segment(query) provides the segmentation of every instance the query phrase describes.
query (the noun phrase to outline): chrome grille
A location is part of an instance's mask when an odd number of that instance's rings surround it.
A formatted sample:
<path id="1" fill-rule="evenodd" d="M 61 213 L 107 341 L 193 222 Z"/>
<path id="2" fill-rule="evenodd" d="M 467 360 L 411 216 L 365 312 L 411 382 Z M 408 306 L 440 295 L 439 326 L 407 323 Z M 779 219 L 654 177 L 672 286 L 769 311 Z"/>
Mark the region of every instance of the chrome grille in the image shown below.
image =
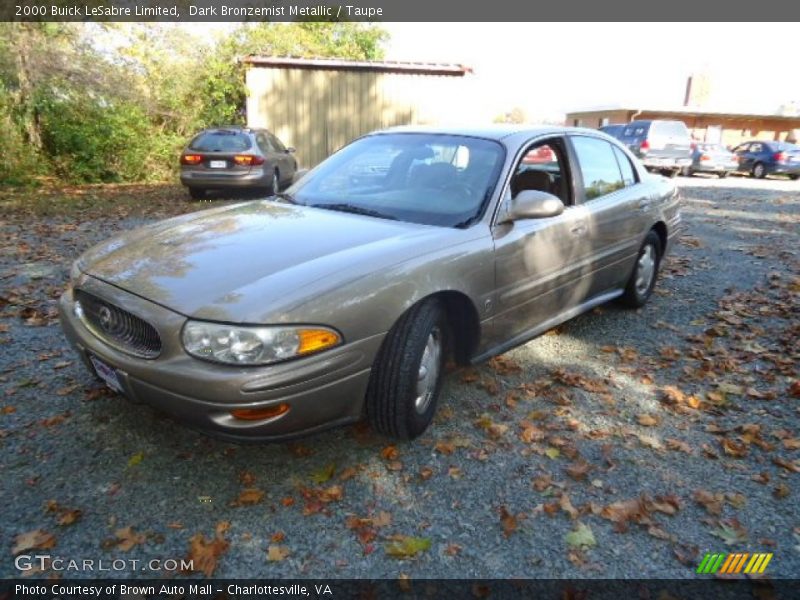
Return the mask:
<path id="1" fill-rule="evenodd" d="M 117 349 L 139 357 L 151 359 L 159 355 L 162 347 L 160 337 L 156 329 L 144 320 L 116 306 L 82 290 L 75 290 L 74 294 L 76 301 L 76 312 L 83 322 L 96 336 Z"/>

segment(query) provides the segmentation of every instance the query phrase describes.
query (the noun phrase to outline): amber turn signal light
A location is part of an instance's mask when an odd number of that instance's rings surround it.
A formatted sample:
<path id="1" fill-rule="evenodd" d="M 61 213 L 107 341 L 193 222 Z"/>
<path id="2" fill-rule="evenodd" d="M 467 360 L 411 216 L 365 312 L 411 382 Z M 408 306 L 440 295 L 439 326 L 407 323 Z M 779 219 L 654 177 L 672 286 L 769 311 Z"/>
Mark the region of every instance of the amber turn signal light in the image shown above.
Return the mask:
<path id="1" fill-rule="evenodd" d="M 319 351 L 339 344 L 341 340 L 339 336 L 336 332 L 325 329 L 302 329 L 298 331 L 300 343 L 297 351 L 298 355 L 304 355 Z"/>
<path id="2" fill-rule="evenodd" d="M 288 404 L 283 403 L 278 405 L 254 409 L 239 409 L 231 411 L 230 414 L 235 418 L 241 420 L 262 420 L 272 418 L 283 414 L 289 411 L 290 408 Z"/>

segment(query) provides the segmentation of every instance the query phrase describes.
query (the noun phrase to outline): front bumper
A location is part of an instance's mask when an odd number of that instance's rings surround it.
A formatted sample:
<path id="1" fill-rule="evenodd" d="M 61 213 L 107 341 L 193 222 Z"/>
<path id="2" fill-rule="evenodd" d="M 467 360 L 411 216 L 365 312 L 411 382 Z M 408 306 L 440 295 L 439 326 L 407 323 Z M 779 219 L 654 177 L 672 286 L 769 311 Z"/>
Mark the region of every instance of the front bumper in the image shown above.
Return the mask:
<path id="1" fill-rule="evenodd" d="M 60 315 L 62 327 L 67 337 L 91 372 L 95 370 L 87 356 L 92 354 L 115 369 L 125 396 L 135 403 L 146 403 L 173 416 L 180 422 L 216 436 L 236 441 L 255 440 L 276 441 L 305 435 L 333 426 L 357 421 L 361 415 L 371 366 L 383 338 L 380 334 L 309 357 L 263 367 L 242 367 L 213 364 L 190 357 L 182 349 L 179 332 L 185 317 L 90 277 L 82 276 L 80 287 L 146 320 L 157 328 L 162 338 L 163 351 L 155 360 L 137 358 L 114 348 L 93 334 L 75 314 L 71 288 L 60 299 Z M 257 409 L 284 404 L 290 407 L 285 414 L 259 421 L 234 419 L 230 411 L 236 409 Z"/>

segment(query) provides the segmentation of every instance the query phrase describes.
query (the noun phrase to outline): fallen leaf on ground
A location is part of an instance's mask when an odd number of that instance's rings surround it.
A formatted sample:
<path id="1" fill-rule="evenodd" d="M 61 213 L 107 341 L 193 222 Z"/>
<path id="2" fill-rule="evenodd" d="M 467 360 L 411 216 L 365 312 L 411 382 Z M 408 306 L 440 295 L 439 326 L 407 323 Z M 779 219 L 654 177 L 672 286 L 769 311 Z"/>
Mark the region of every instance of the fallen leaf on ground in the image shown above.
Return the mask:
<path id="1" fill-rule="evenodd" d="M 127 552 L 137 545 L 143 544 L 146 539 L 145 535 L 136 533 L 132 526 L 118 529 L 115 533 L 116 538 L 115 545 L 119 550 Z"/>
<path id="2" fill-rule="evenodd" d="M 314 483 L 319 484 L 325 483 L 331 479 L 335 475 L 336 467 L 335 463 L 330 463 L 319 469 L 311 472 L 311 479 Z"/>
<path id="3" fill-rule="evenodd" d="M 567 534 L 565 537 L 566 542 L 570 547 L 577 548 L 589 548 L 597 545 L 597 542 L 591 529 L 588 525 L 578 522 L 575 529 Z"/>
<path id="4" fill-rule="evenodd" d="M 719 527 L 711 531 L 711 535 L 722 539 L 726 545 L 732 545 L 746 542 L 748 539 L 747 533 L 741 525 L 736 519 L 731 519 L 726 521 L 720 522 Z"/>
<path id="5" fill-rule="evenodd" d="M 747 446 L 742 442 L 738 442 L 729 438 L 722 438 L 721 443 L 723 450 L 726 454 L 735 458 L 742 458 L 746 456 L 748 452 Z"/>
<path id="6" fill-rule="evenodd" d="M 248 471 L 242 471 L 239 475 L 239 479 L 240 483 L 246 487 L 252 487 L 256 481 L 255 475 Z"/>
<path id="7" fill-rule="evenodd" d="M 773 457 L 772 462 L 778 466 L 782 467 L 788 471 L 797 473 L 800 472 L 800 465 L 797 460 L 793 462 L 788 460 L 781 457 Z"/>
<path id="8" fill-rule="evenodd" d="M 386 545 L 385 550 L 387 555 L 397 558 L 411 558 L 422 552 L 429 550 L 431 546 L 431 540 L 427 538 L 399 535 L 394 535 L 391 542 Z"/>
<path id="9" fill-rule="evenodd" d="M 582 461 L 577 461 L 567 466 L 565 470 L 569 476 L 576 480 L 581 480 L 585 479 L 588 473 L 592 467 L 587 462 L 580 460 Z"/>
<path id="10" fill-rule="evenodd" d="M 666 438 L 665 443 L 667 448 L 674 451 L 679 451 L 683 452 L 687 454 L 692 454 L 692 450 L 689 444 L 683 441 L 677 439 L 671 438 Z"/>
<path id="11" fill-rule="evenodd" d="M 501 525 L 503 530 L 504 536 L 508 537 L 518 529 L 518 522 L 517 517 L 508 512 L 507 508 L 502 505 L 499 509 Z"/>
<path id="12" fill-rule="evenodd" d="M 129 458 L 128 463 L 128 467 L 133 467 L 141 463 L 144 457 L 144 452 L 138 452 Z"/>
<path id="13" fill-rule="evenodd" d="M 640 425 L 647 427 L 651 427 L 656 425 L 659 423 L 659 419 L 651 415 L 645 414 L 637 416 L 637 420 Z"/>
<path id="14" fill-rule="evenodd" d="M 693 497 L 696 502 L 704 507 L 710 514 L 715 515 L 721 514 L 723 508 L 724 496 L 718 493 L 714 494 L 705 490 L 695 490 Z"/>
<path id="15" fill-rule="evenodd" d="M 204 573 L 206 577 L 211 577 L 215 570 L 219 559 L 224 552 L 226 552 L 230 544 L 223 536 L 228 527 L 227 522 L 222 522 L 216 527 L 215 538 L 208 540 L 203 533 L 196 534 L 189 540 L 190 544 L 189 554 L 187 560 L 192 562 L 192 571 L 199 571 Z"/>
<path id="16" fill-rule="evenodd" d="M 19 534 L 15 537 L 15 542 L 11 553 L 15 555 L 28 550 L 37 549 L 50 549 L 54 547 L 56 543 L 55 537 L 52 534 L 40 529 L 35 530 Z"/>
<path id="17" fill-rule="evenodd" d="M 561 453 L 558 448 L 550 447 L 548 447 L 545 451 L 545 453 L 549 458 L 554 459 L 560 457 Z"/>
<path id="18" fill-rule="evenodd" d="M 290 554 L 289 548 L 285 546 L 275 545 L 269 545 L 267 553 L 267 560 L 271 562 L 278 562 L 282 561 L 287 558 Z"/>
<path id="19" fill-rule="evenodd" d="M 577 510 L 572 504 L 570 498 L 565 492 L 560 495 L 559 500 L 559 507 L 570 516 L 571 520 L 577 518 L 579 514 Z"/>
<path id="20" fill-rule="evenodd" d="M 773 496 L 778 499 L 784 499 L 790 495 L 790 489 L 786 483 L 781 483 L 773 489 Z"/>
<path id="21" fill-rule="evenodd" d="M 386 460 L 397 460 L 399 457 L 399 452 L 396 446 L 391 445 L 382 449 L 381 453 L 381 457 Z"/>
<path id="22" fill-rule="evenodd" d="M 262 490 L 255 488 L 247 488 L 242 491 L 236 500 L 231 503 L 232 506 L 240 506 L 253 505 L 261 503 L 265 494 Z"/>

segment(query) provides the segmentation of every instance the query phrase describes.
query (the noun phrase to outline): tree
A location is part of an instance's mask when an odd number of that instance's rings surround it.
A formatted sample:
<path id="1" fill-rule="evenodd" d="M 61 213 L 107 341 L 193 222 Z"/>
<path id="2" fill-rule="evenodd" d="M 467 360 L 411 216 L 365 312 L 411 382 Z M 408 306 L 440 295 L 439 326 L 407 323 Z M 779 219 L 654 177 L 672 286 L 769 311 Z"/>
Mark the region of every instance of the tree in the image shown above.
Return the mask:
<path id="1" fill-rule="evenodd" d="M 168 178 L 177 167 L 177 155 L 189 135 L 205 126 L 243 122 L 245 97 L 244 70 L 238 59 L 248 54 L 380 59 L 387 32 L 370 24 L 301 22 L 288 24 L 266 23 L 240 26 L 218 40 L 199 37 L 181 25 L 157 23 L 0 23 L 0 138 L 5 160 L 0 169 L 0 181 L 19 183 L 45 171 L 73 181 L 130 181 Z"/>

